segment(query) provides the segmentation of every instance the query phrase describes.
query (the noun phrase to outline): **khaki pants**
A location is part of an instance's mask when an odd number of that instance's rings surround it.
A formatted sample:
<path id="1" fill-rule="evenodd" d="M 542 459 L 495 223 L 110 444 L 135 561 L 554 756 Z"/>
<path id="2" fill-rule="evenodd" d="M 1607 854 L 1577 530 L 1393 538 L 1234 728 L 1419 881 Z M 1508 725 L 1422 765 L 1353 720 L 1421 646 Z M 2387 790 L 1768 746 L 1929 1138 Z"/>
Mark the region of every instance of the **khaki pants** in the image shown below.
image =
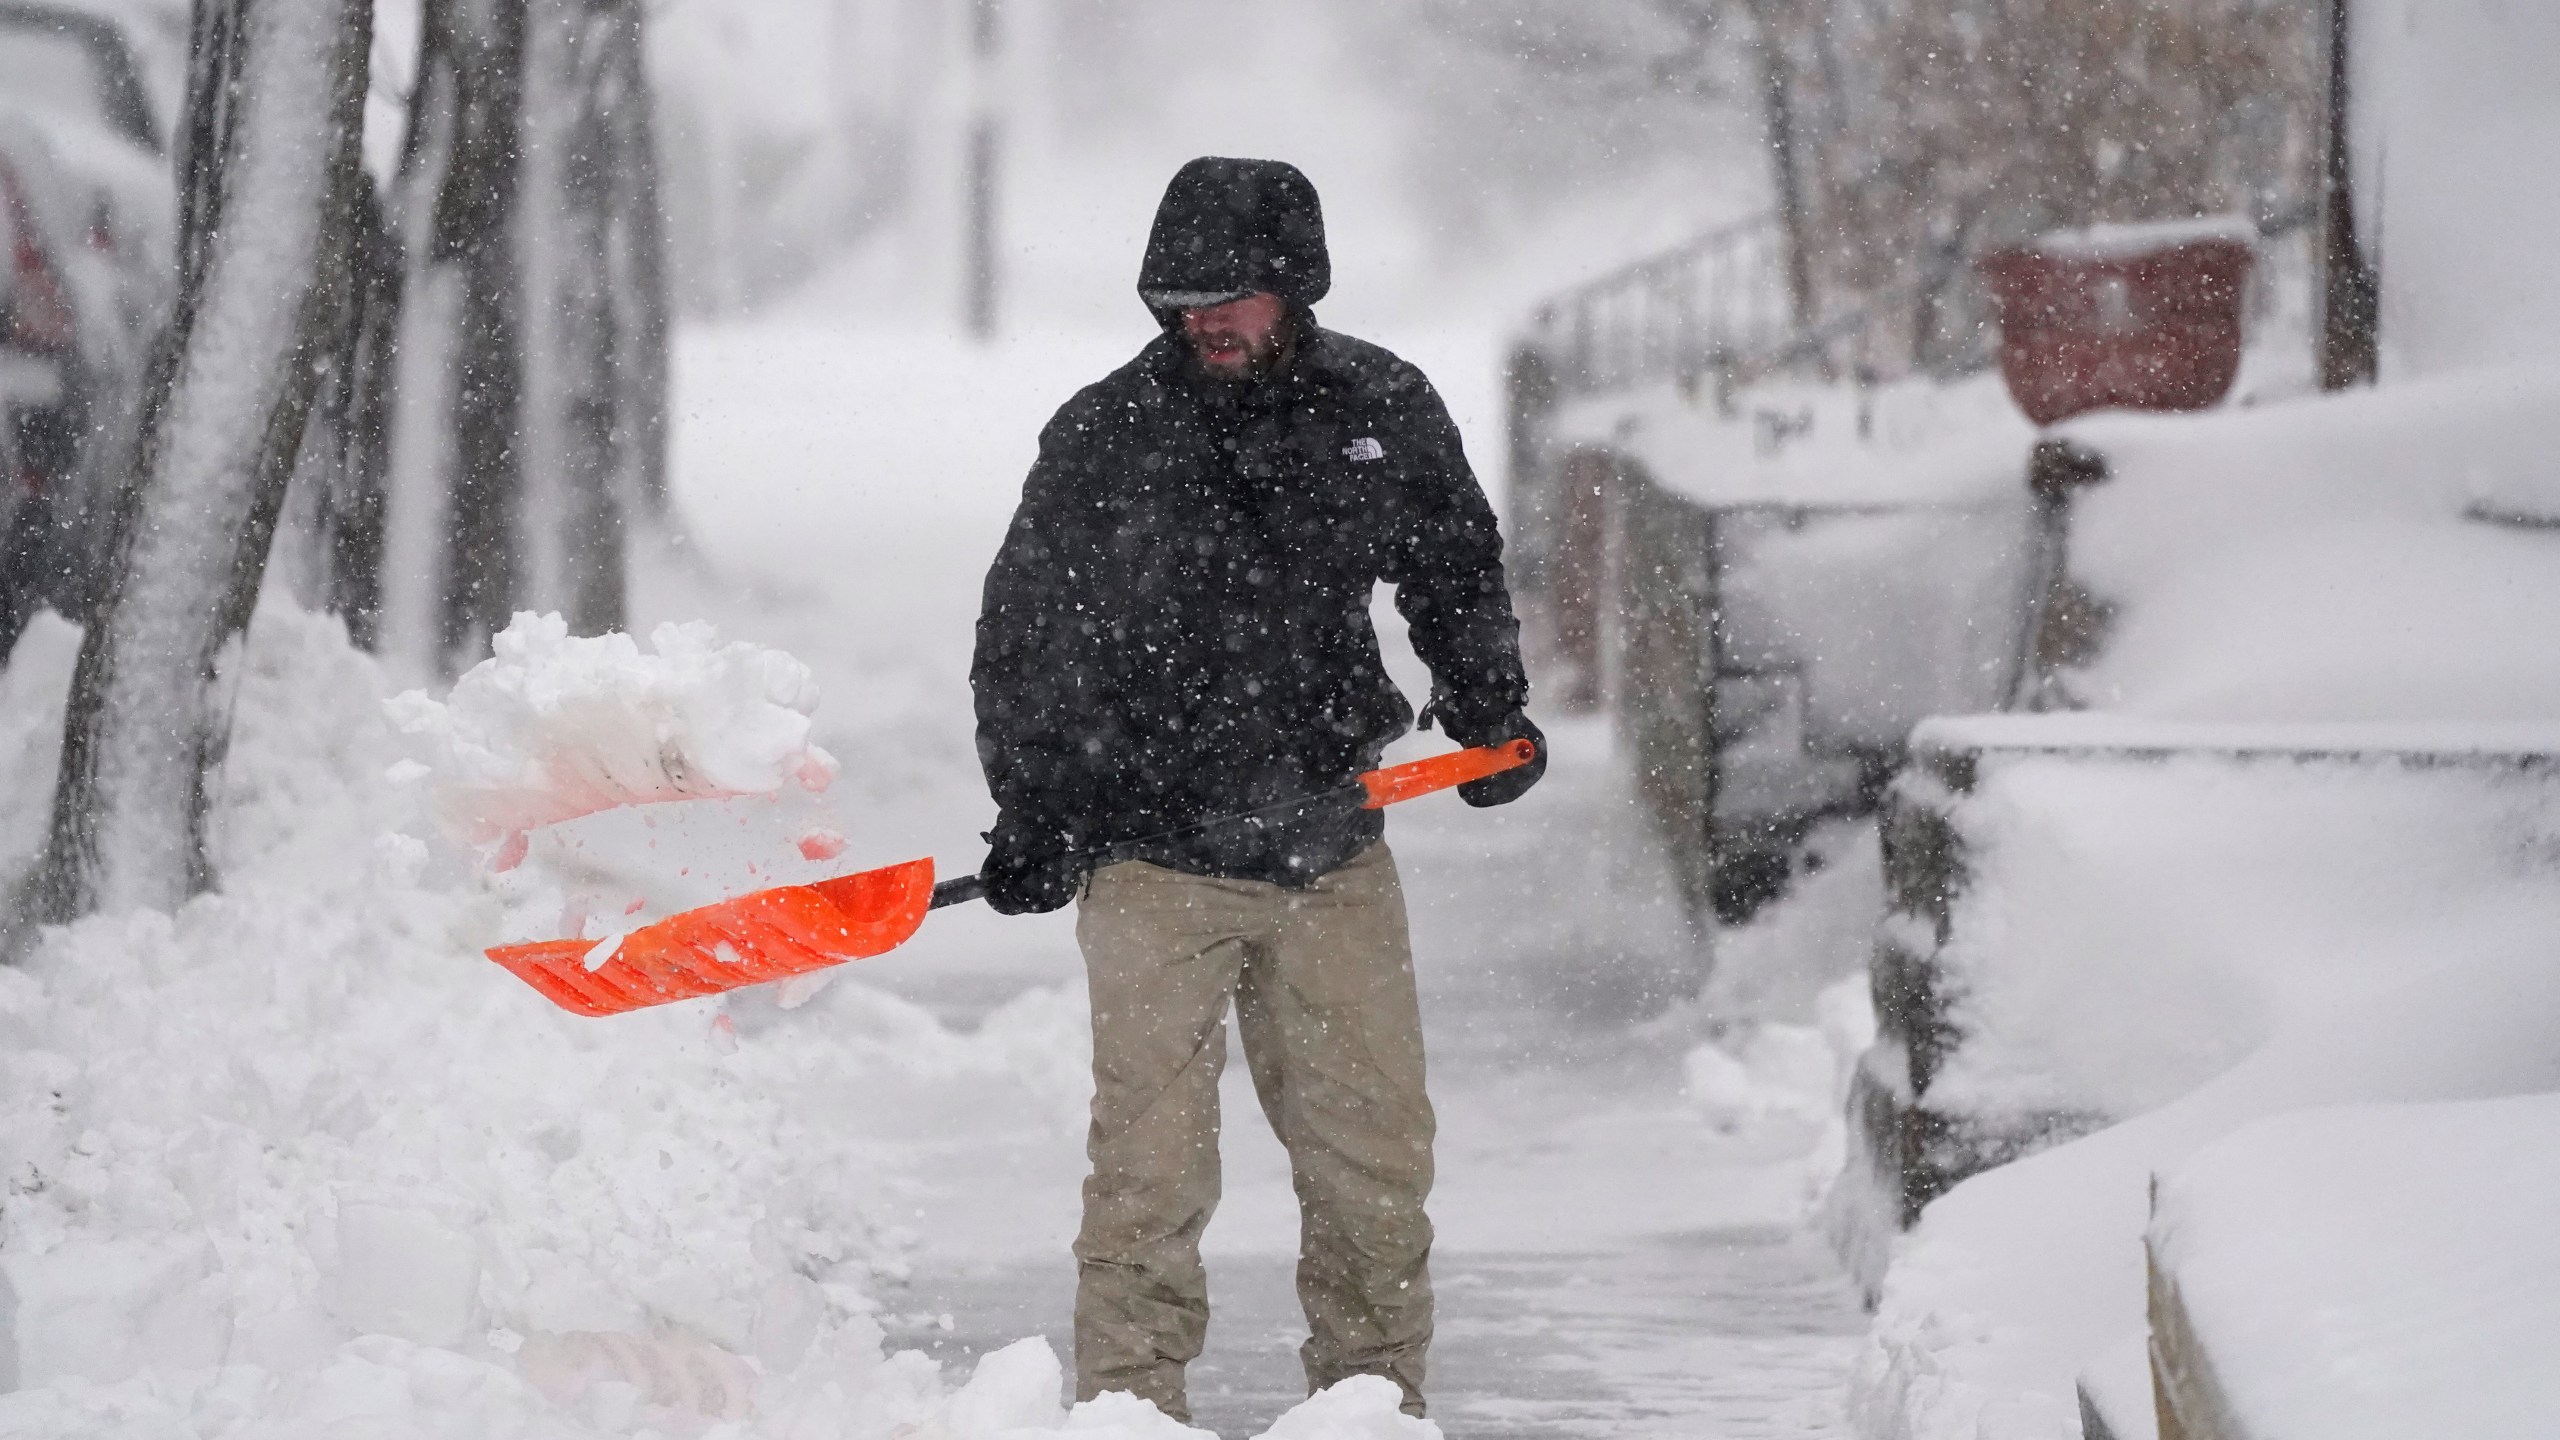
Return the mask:
<path id="1" fill-rule="evenodd" d="M 1402 890 L 1383 840 L 1305 890 L 1188 875 L 1142 862 L 1117 863 L 1093 875 L 1077 916 L 1092 998 L 1095 1090 L 1081 1233 L 1074 1336 L 1079 1398 L 1126 1389 L 1187 1420 L 1184 1367 L 1202 1351 L 1209 1305 L 1198 1243 L 1220 1197 L 1219 1094 L 1230 996 L 1261 1107 L 1290 1155 L 1302 1222 L 1297 1288 L 1311 1333 L 1300 1352 L 1311 1392 L 1354 1374 L 1380 1374 L 1404 1388 L 1406 1411 L 1419 1415 L 1433 1304 L 1426 1266 L 1433 1232 L 1422 1208 L 1432 1180 L 1433 1113 L 1425 1094 L 1423 1053 Z"/>

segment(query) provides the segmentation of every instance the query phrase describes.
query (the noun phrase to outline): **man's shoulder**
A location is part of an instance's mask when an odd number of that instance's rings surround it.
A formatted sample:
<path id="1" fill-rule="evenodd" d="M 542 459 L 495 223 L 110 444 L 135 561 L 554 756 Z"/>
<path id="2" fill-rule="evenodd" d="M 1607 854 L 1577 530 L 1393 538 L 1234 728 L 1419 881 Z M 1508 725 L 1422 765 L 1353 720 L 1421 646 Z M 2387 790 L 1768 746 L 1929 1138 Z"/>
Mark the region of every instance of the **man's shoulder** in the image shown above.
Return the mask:
<path id="1" fill-rule="evenodd" d="M 1170 340 L 1160 335 L 1112 372 L 1080 389 L 1053 414 L 1048 430 L 1061 435 L 1091 435 L 1114 424 L 1135 421 L 1162 403 L 1165 388 L 1164 371 Z"/>
<path id="2" fill-rule="evenodd" d="M 1321 377 L 1348 390 L 1367 396 L 1393 397 L 1431 391 L 1431 384 L 1420 368 L 1381 345 L 1337 331 L 1318 328 L 1304 355 L 1308 365 Z"/>

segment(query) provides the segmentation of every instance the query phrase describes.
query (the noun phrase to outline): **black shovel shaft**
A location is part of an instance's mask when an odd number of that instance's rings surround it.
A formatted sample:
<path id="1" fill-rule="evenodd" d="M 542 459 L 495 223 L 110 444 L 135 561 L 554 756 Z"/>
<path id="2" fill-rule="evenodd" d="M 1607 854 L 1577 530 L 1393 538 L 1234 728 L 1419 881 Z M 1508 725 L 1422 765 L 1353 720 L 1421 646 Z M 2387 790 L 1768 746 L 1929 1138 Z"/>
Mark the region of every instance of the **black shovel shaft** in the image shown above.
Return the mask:
<path id="1" fill-rule="evenodd" d="M 1283 800 L 1248 811 L 1219 816 L 1090 851 L 1070 851 L 1066 857 L 1094 869 L 1129 858 L 1151 845 L 1231 827 L 1275 814 L 1329 802 L 1348 801 L 1356 806 L 1366 800 L 1368 791 L 1356 780 L 1314 794 Z M 981 874 L 971 873 L 936 883 L 929 910 L 985 898 L 985 887 Z"/>

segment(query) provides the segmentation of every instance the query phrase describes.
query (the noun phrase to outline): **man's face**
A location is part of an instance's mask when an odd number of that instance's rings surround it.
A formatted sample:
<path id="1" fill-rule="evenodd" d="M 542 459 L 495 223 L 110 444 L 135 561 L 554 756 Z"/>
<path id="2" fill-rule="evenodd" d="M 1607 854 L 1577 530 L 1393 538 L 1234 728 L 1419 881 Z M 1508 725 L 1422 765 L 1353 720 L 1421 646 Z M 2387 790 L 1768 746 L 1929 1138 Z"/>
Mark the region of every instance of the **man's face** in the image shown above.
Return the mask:
<path id="1" fill-rule="evenodd" d="M 1274 294 L 1257 293 L 1214 306 L 1182 311 L 1182 330 L 1196 360 L 1209 375 L 1225 379 L 1249 379 L 1268 374 L 1277 363 L 1289 339 L 1285 303 Z"/>

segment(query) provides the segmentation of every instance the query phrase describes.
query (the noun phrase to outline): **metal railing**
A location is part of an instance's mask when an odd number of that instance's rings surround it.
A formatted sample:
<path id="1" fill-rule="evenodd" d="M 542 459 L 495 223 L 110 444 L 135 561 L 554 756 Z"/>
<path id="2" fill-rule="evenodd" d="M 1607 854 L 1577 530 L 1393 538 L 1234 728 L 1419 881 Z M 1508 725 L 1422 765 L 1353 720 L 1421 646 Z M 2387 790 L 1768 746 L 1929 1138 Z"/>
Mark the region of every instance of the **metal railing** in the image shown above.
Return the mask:
<path id="1" fill-rule="evenodd" d="M 1524 339 L 1545 354 L 1563 391 L 1575 395 L 1600 393 L 1672 378 L 1689 385 L 1784 346 L 1798 331 L 1786 285 L 1784 238 L 1774 216 L 1764 215 L 1705 235 L 1621 267 L 1552 297 L 1536 310 Z"/>

